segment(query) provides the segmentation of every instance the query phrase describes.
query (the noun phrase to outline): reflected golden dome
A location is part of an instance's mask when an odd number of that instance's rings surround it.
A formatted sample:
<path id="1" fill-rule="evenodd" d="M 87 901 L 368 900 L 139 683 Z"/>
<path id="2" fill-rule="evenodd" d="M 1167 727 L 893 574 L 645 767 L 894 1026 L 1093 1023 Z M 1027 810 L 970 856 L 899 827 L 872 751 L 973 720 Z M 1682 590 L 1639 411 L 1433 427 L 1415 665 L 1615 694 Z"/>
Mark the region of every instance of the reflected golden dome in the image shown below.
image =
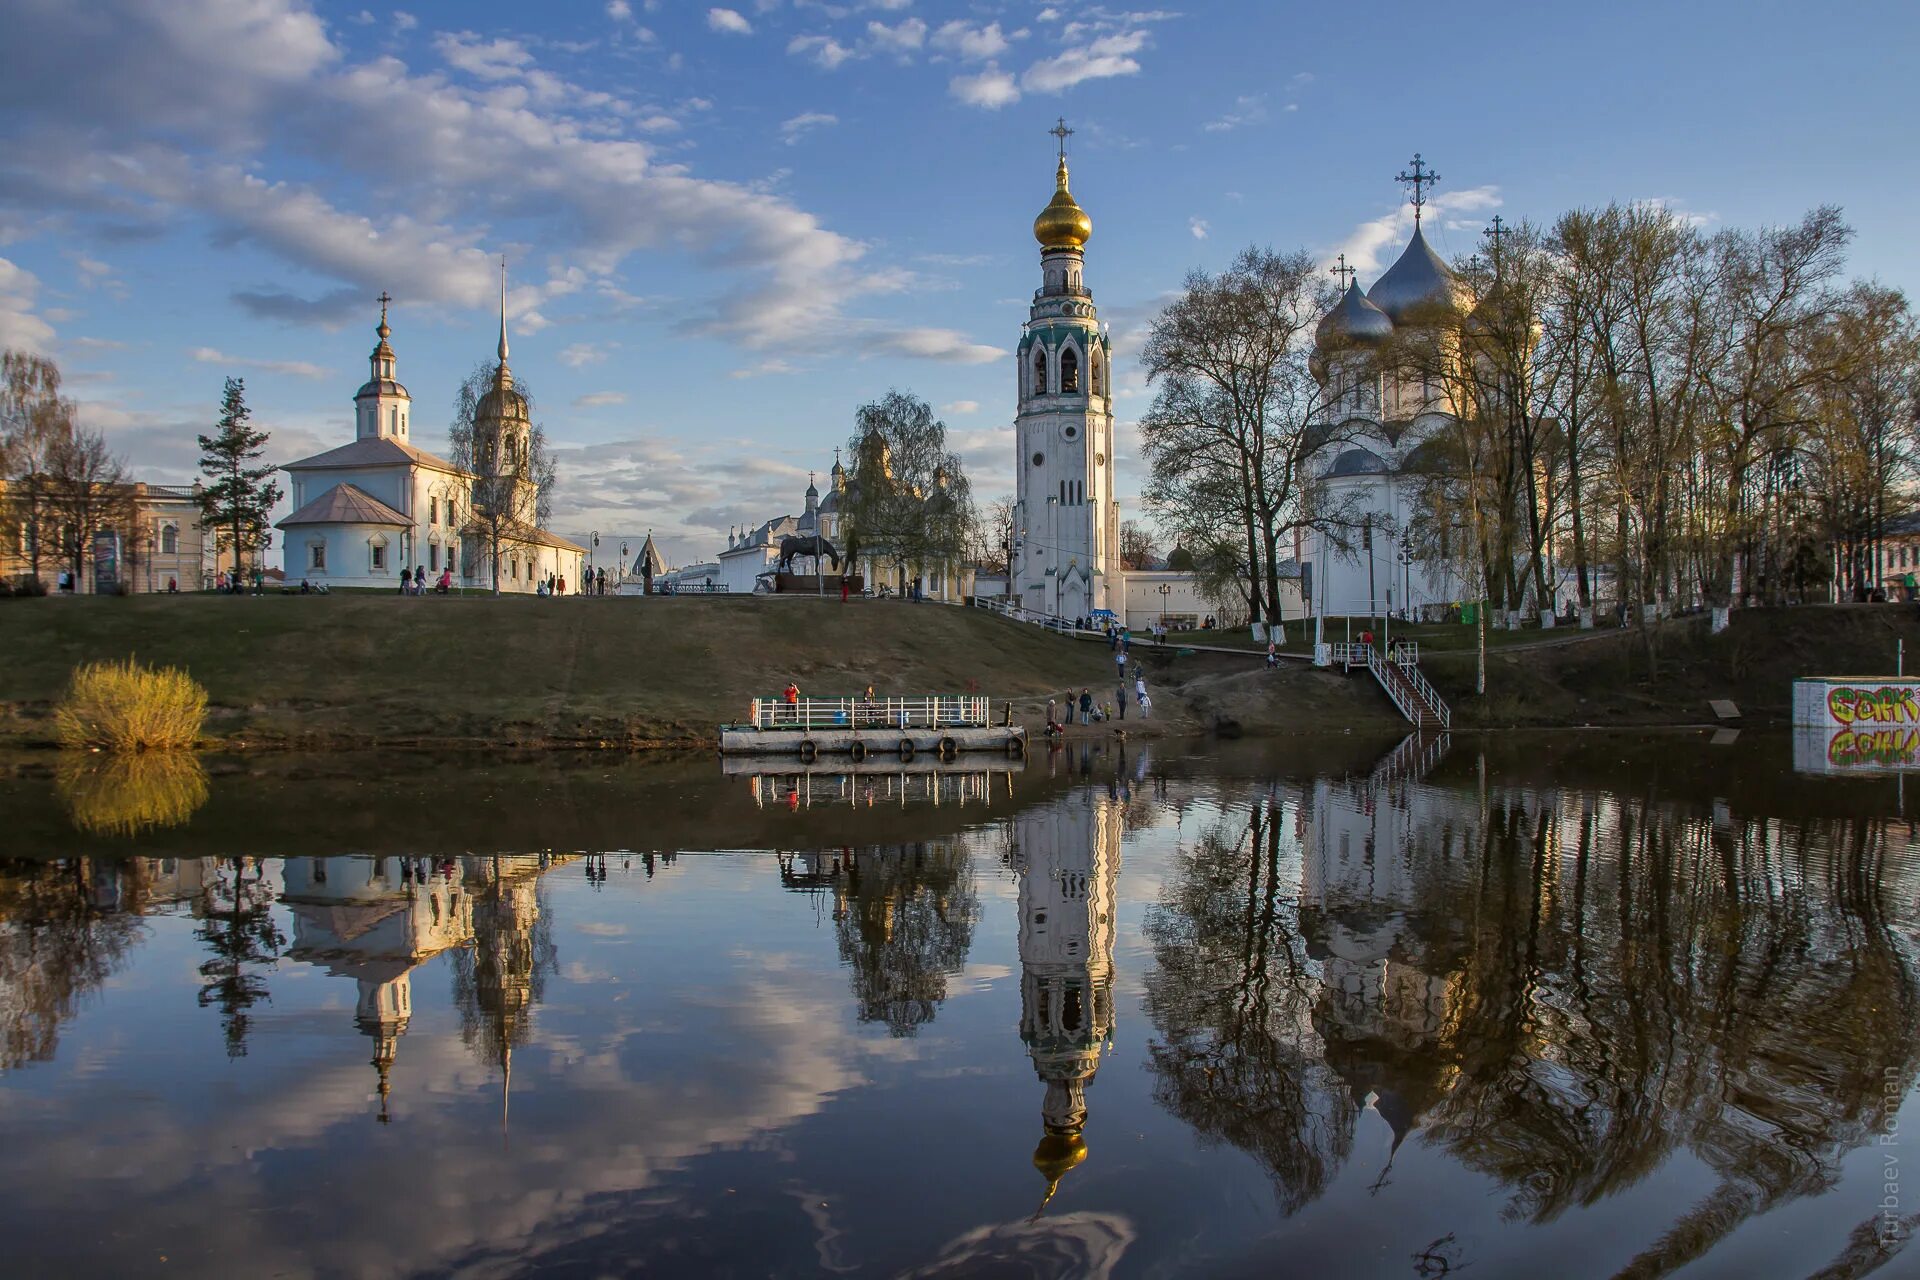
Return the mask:
<path id="1" fill-rule="evenodd" d="M 1056 1182 L 1068 1172 L 1084 1161 L 1087 1155 L 1087 1146 L 1081 1133 L 1060 1133 L 1048 1132 L 1039 1142 L 1033 1156 L 1033 1163 L 1036 1169 L 1051 1182 Z"/>
<path id="2" fill-rule="evenodd" d="M 1043 249 L 1081 249 L 1091 236 L 1091 219 L 1070 194 L 1068 183 L 1068 166 L 1063 156 L 1059 163 L 1056 178 L 1056 191 L 1051 201 L 1035 219 L 1034 234 Z"/>

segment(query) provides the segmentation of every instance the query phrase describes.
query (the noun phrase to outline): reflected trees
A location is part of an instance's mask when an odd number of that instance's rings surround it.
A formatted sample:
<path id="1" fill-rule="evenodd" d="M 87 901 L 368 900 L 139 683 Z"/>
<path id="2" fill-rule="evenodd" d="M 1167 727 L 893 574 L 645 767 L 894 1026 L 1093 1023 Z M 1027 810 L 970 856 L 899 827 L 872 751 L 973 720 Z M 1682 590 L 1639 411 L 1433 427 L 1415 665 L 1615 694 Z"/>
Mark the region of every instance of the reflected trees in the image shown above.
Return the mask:
<path id="1" fill-rule="evenodd" d="M 198 995 L 199 1006 L 220 1008 L 227 1055 L 231 1058 L 245 1056 L 252 1006 L 271 997 L 262 970 L 273 967 L 287 940 L 274 915 L 275 889 L 267 883 L 264 859 L 221 859 L 202 899 L 203 918 L 194 936 L 207 946 L 212 955 L 198 967 L 202 982 Z"/>
<path id="2" fill-rule="evenodd" d="M 948 993 L 948 980 L 965 966 L 979 912 L 970 852 L 957 842 L 871 847 L 852 851 L 839 863 L 836 877 L 834 923 L 840 958 L 849 968 L 859 1021 L 884 1023 L 893 1037 L 911 1036 L 931 1020 Z"/>
<path id="3" fill-rule="evenodd" d="M 137 899 L 140 863 L 99 865 L 87 858 L 48 860 L 0 859 L 0 1071 L 11 1071 L 29 1063 L 51 1061 L 57 1051 L 60 1027 L 75 1016 L 84 998 L 100 988 L 124 963 L 143 931 L 138 917 L 123 910 L 127 896 L 118 882 L 125 872 Z"/>

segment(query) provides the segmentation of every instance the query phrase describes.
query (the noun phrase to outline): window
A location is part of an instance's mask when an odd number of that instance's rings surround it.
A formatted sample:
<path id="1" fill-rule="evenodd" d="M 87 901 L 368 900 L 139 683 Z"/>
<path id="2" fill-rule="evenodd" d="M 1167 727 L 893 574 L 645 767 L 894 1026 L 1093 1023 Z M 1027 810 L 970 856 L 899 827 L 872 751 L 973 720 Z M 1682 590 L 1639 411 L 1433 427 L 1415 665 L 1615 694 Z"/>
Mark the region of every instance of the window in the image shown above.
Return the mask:
<path id="1" fill-rule="evenodd" d="M 171 524 L 162 527 L 160 538 L 161 553 L 167 555 L 177 555 L 179 550 L 178 526 Z"/>
<path id="2" fill-rule="evenodd" d="M 430 525 L 438 525 L 439 521 L 439 506 L 437 497 L 430 497 Z"/>
<path id="3" fill-rule="evenodd" d="M 1067 393 L 1079 392 L 1079 365 L 1077 353 L 1071 348 L 1067 348 L 1061 356 L 1061 391 Z"/>
<path id="4" fill-rule="evenodd" d="M 440 546 L 436 543 L 432 543 L 429 548 L 429 566 L 433 571 L 438 572 L 440 568 Z"/>
<path id="5" fill-rule="evenodd" d="M 510 578 L 517 581 L 519 577 L 519 560 L 517 555 L 510 558 Z"/>
<path id="6" fill-rule="evenodd" d="M 324 571 L 326 567 L 326 548 L 324 543 L 316 543 L 309 546 L 309 568 L 316 571 Z"/>
<path id="7" fill-rule="evenodd" d="M 1045 460 L 1043 452 L 1037 452 L 1032 455 L 1032 465 L 1037 468 L 1043 466 Z"/>
<path id="8" fill-rule="evenodd" d="M 1036 395 L 1045 394 L 1047 390 L 1046 356 L 1044 348 L 1036 347 L 1033 363 L 1033 371 L 1032 392 Z"/>
<path id="9" fill-rule="evenodd" d="M 446 548 L 446 567 L 449 572 L 456 570 L 457 566 L 457 549 L 454 545 L 450 544 Z"/>
<path id="10" fill-rule="evenodd" d="M 381 543 L 371 545 L 371 568 L 375 573 L 385 572 L 387 567 L 386 556 L 386 546 Z"/>
<path id="11" fill-rule="evenodd" d="M 389 426 L 390 433 L 397 433 L 398 429 L 398 411 L 397 407 L 390 407 Z"/>
<path id="12" fill-rule="evenodd" d="M 1102 361 L 1097 351 L 1093 356 L 1090 363 L 1091 393 L 1097 396 L 1102 393 Z"/>

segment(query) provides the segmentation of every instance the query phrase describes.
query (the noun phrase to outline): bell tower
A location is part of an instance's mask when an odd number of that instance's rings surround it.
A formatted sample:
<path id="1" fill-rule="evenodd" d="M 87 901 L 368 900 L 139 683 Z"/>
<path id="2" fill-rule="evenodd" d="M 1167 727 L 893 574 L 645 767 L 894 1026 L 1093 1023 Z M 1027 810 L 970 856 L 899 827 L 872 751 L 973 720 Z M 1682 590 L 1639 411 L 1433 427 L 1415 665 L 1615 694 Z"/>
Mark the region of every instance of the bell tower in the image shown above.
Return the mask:
<path id="1" fill-rule="evenodd" d="M 1084 246 L 1091 234 L 1091 219 L 1070 194 L 1066 142 L 1072 131 L 1061 120 L 1051 132 L 1059 142 L 1055 194 L 1033 223 L 1043 272 L 1017 352 L 1016 502 L 1012 589 L 1026 610 L 1070 619 L 1108 608 L 1120 611 L 1125 593 L 1118 571 L 1118 516 L 1113 497 L 1112 398 L 1109 338 L 1101 328 L 1091 294 L 1083 282 Z"/>

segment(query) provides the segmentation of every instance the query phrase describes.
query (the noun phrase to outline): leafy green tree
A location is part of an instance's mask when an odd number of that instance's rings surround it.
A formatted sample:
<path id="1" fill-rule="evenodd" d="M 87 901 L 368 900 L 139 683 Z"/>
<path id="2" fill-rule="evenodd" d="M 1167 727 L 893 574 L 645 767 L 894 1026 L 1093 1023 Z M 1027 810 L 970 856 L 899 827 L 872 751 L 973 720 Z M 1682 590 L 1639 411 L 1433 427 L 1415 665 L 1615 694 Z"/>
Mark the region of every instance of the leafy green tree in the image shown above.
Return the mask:
<path id="1" fill-rule="evenodd" d="M 976 521 L 970 486 L 959 457 L 946 448 L 946 427 L 926 402 L 910 394 L 891 390 L 882 400 L 861 406 L 856 415 L 856 431 L 848 446 L 855 460 L 843 513 L 843 554 L 849 560 L 862 555 L 888 559 L 917 573 L 943 565 L 957 565 L 965 557 Z"/>
<path id="2" fill-rule="evenodd" d="M 199 497 L 204 525 L 216 531 L 217 546 L 234 552 L 236 573 L 243 570 L 246 556 L 265 547 L 269 534 L 268 515 L 283 495 L 279 485 L 270 479 L 276 468 L 270 465 L 256 465 L 270 436 L 251 424 L 251 413 L 244 400 L 244 380 L 230 377 L 225 382 L 221 415 L 213 434 L 197 436 L 202 455 L 199 467 L 208 480 Z"/>

